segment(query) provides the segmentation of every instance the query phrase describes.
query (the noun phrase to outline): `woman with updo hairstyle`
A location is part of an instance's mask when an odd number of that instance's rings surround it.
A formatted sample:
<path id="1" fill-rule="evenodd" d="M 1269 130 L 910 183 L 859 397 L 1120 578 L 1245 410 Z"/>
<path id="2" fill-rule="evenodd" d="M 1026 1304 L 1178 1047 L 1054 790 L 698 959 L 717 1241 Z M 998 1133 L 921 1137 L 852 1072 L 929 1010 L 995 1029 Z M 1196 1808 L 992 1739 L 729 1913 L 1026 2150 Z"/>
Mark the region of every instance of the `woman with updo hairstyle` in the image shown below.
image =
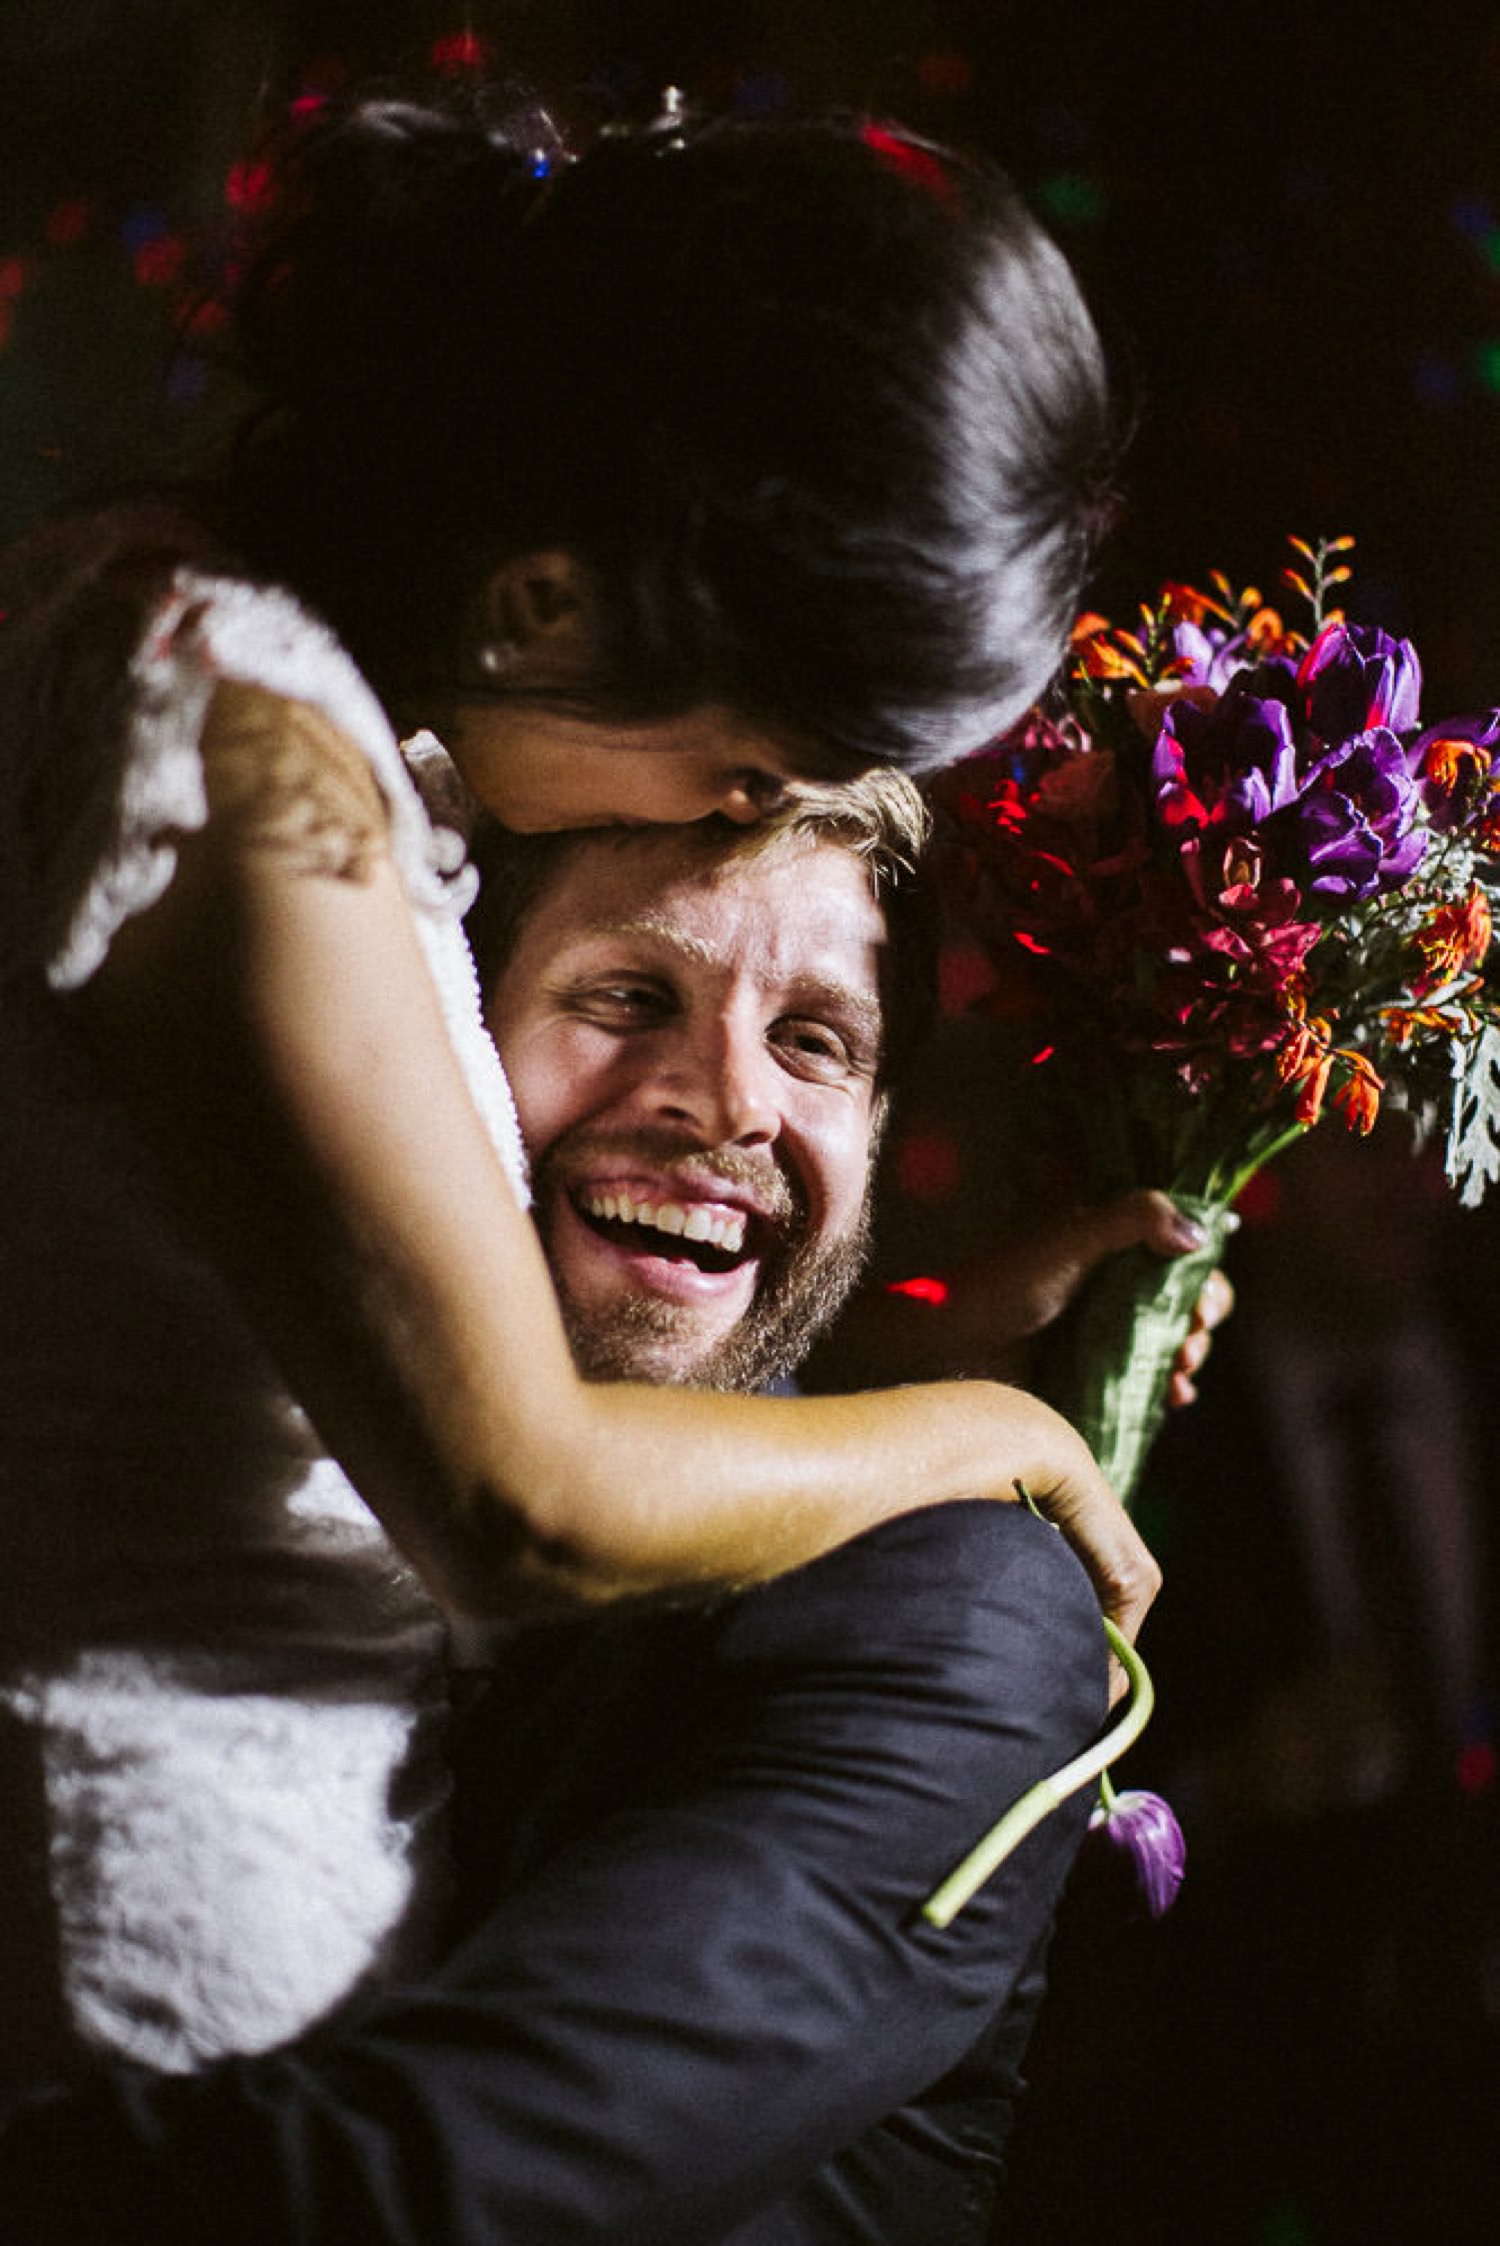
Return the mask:
<path id="1" fill-rule="evenodd" d="M 1109 1604 L 1135 1622 L 1154 1572 L 1078 1436 L 1039 1402 L 982 1380 L 787 1402 L 581 1383 L 526 1208 L 524 1156 L 461 931 L 472 887 L 452 825 L 477 803 L 518 832 L 637 820 L 754 819 L 785 789 L 887 763 L 921 774 L 978 745 L 1039 693 L 1064 647 L 1099 505 L 1109 419 L 1098 344 L 1067 267 L 1000 177 L 880 124 L 689 124 L 603 137 L 579 157 L 495 130 L 476 106 L 377 99 L 327 109 L 293 137 L 237 273 L 230 334 L 251 404 L 214 476 L 51 526 L 11 558 L 0 631 L 0 1189 L 9 1212 L 0 1471 L 0 1795 L 13 1869 L 0 1938 L 7 2061 L 51 2064 L 89 2046 L 179 2071 L 286 2040 L 366 1979 L 419 1965 L 441 1894 L 442 1629 L 759 1581 L 914 1506 L 1028 1488 L 1083 1547 Z"/>

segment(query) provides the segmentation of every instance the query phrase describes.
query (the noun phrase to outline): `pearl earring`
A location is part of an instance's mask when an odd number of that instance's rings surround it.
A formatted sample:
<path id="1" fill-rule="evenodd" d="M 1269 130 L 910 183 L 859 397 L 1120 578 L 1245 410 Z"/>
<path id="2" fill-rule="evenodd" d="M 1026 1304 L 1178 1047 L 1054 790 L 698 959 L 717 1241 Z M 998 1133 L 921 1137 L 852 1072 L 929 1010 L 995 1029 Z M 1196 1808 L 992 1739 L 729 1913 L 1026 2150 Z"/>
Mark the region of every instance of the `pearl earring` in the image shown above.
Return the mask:
<path id="1" fill-rule="evenodd" d="M 475 661 L 478 669 L 490 678 L 499 677 L 510 667 L 514 654 L 514 648 L 510 643 L 498 640 L 482 642 L 475 651 Z"/>

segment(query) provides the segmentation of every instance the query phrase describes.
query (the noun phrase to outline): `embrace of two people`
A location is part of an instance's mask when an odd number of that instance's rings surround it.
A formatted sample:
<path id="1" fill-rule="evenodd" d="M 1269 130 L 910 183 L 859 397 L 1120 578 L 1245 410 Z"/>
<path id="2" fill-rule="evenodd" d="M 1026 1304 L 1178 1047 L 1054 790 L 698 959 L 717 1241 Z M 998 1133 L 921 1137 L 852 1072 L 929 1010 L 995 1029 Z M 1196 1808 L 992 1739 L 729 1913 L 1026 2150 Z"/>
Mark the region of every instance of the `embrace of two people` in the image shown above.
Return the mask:
<path id="1" fill-rule="evenodd" d="M 183 2078 L 118 2065 L 28 2105 L 8 2149 L 38 2239 L 405 2240 L 564 2239 L 977 2242 L 985 2237 L 1054 1914 L 1086 1811 L 1082 1798 L 1055 1815 L 945 1934 L 918 1923 L 924 1881 L 966 1852 L 987 1813 L 1081 1749 L 1105 1714 L 1105 1665 L 1095 1592 L 1060 1536 L 1022 1508 L 975 1500 L 908 1513 L 756 1589 L 532 1626 L 498 1646 L 457 1732 L 455 1821 L 460 1932 L 448 1962 L 421 1984 L 375 1989 L 301 2044 Z M 836 1316 L 862 1271 L 882 1113 L 933 1002 L 927 925 L 912 918 L 925 816 L 909 782 L 881 774 L 806 798 L 762 823 L 493 839 L 473 929 L 491 1024 L 531 1154 L 537 1216 L 578 1363 L 590 1377 L 756 1390 L 788 1376 Z M 1035 1244 L 1030 1285 L 995 1302 L 992 1347 L 1032 1293 L 1052 1298 L 1127 1238 L 1172 1248 L 1170 1210 L 1142 1196 Z"/>
<path id="2" fill-rule="evenodd" d="M 14 1225 L 1 1296 L 8 1380 L 0 1459 L 0 1803 L 6 1826 L 0 2234 L 22 2246 L 110 2240 L 461 2241 L 978 2238 L 1050 1920 L 1083 1812 L 1049 1819 L 944 1934 L 916 1922 L 923 1898 L 1003 1806 L 1098 1729 L 1107 1691 L 1097 1594 L 1133 1629 L 1156 1570 L 1074 1429 L 959 1350 L 964 1373 L 874 1393 L 758 1394 L 812 1342 L 859 1268 L 877 1127 L 921 1005 L 906 918 L 921 821 L 910 783 L 1019 715 L 1057 665 L 1098 521 L 1109 417 L 1099 346 L 1067 267 L 997 175 L 879 124 L 692 127 L 679 115 L 569 159 L 507 136 L 476 106 L 357 99 L 302 128 L 265 230 L 238 265 L 232 334 L 259 404 L 212 479 L 58 525 L 11 561 L 0 645 L 0 1177 Z M 1114 1245 L 1177 1246 L 1167 1205 L 1147 1199 L 1071 1225 L 1012 1331 Z M 500 825 L 468 951 L 473 880 L 396 745 Z M 508 1636 L 466 1721 L 448 1848 L 449 1646 Z M 1023 1480 L 1064 1536 L 1015 1504 Z"/>

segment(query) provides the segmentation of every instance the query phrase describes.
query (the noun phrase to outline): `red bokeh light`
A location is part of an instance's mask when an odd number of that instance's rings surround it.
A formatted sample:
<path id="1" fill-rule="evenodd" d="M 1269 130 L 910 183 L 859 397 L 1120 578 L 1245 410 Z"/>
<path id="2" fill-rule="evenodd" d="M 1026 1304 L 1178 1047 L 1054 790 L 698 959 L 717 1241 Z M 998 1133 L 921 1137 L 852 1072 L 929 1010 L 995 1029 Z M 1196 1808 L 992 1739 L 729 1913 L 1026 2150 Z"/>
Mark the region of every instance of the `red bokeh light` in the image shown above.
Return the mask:
<path id="1" fill-rule="evenodd" d="M 918 1276 L 907 1279 L 888 1283 L 886 1293 L 903 1296 L 934 1306 L 942 1306 L 948 1300 L 949 1290 L 947 1283 L 938 1278 L 929 1276 Z"/>
<path id="2" fill-rule="evenodd" d="M 943 163 L 933 154 L 896 133 L 877 125 L 867 125 L 859 136 L 887 165 L 909 179 L 913 184 L 942 202 L 951 203 L 955 195 L 954 185 Z"/>
<path id="3" fill-rule="evenodd" d="M 430 54 L 431 65 L 436 71 L 455 75 L 486 70 L 489 60 L 489 53 L 485 42 L 473 31 L 467 29 L 441 36 L 434 42 Z"/>
<path id="4" fill-rule="evenodd" d="M 958 1145 L 950 1134 L 937 1128 L 915 1131 L 902 1141 L 896 1156 L 896 1177 L 899 1190 L 917 1200 L 934 1201 L 950 1197 L 958 1189 L 961 1167 Z"/>
<path id="5" fill-rule="evenodd" d="M 179 236 L 168 234 L 141 244 L 134 254 L 133 263 L 137 281 L 144 287 L 167 287 L 180 276 L 185 259 L 185 244 Z"/>
<path id="6" fill-rule="evenodd" d="M 982 951 L 976 946 L 964 944 L 945 947 L 939 962 L 939 1005 L 946 1015 L 963 1015 L 994 990 L 996 979 L 994 969 Z"/>
<path id="7" fill-rule="evenodd" d="M 92 205 L 86 197 L 72 197 L 55 206 L 45 221 L 45 238 L 49 246 L 59 248 L 71 246 L 79 241 L 87 231 L 93 215 Z"/>
<path id="8" fill-rule="evenodd" d="M 1494 1783 L 1496 1775 L 1496 1750 L 1490 1742 L 1481 1740 L 1468 1744 L 1461 1749 L 1458 1760 L 1457 1771 L 1459 1787 L 1465 1794 L 1473 1795 L 1488 1791 Z"/>
<path id="9" fill-rule="evenodd" d="M 259 211 L 267 207 L 274 196 L 274 177 L 271 166 L 263 160 L 245 159 L 232 166 L 225 180 L 225 201 L 232 208 L 249 211 Z"/>

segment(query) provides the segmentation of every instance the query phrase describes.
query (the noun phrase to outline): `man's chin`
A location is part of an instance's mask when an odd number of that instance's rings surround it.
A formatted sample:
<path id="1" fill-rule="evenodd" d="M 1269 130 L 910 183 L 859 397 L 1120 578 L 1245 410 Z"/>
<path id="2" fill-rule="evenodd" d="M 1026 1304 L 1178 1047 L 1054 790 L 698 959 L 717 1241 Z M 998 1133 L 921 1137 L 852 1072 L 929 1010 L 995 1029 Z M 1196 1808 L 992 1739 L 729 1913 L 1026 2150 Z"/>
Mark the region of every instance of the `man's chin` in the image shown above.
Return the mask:
<path id="1" fill-rule="evenodd" d="M 699 1385 L 698 1368 L 711 1363 L 728 1338 L 720 1330 L 704 1331 L 704 1320 L 682 1306 L 643 1292 L 585 1308 L 565 1299 L 565 1322 L 578 1369 L 590 1380 L 625 1380 L 654 1385 Z"/>
<path id="2" fill-rule="evenodd" d="M 815 1254 L 795 1254 L 782 1269 L 763 1268 L 760 1287 L 745 1314 L 728 1328 L 706 1332 L 702 1311 L 642 1291 L 586 1308 L 562 1292 L 564 1319 L 577 1364 L 585 1378 L 695 1387 L 727 1392 L 758 1393 L 795 1371 L 837 1314 L 864 1268 L 868 1250 L 868 1224 L 865 1220 L 852 1233 Z"/>

